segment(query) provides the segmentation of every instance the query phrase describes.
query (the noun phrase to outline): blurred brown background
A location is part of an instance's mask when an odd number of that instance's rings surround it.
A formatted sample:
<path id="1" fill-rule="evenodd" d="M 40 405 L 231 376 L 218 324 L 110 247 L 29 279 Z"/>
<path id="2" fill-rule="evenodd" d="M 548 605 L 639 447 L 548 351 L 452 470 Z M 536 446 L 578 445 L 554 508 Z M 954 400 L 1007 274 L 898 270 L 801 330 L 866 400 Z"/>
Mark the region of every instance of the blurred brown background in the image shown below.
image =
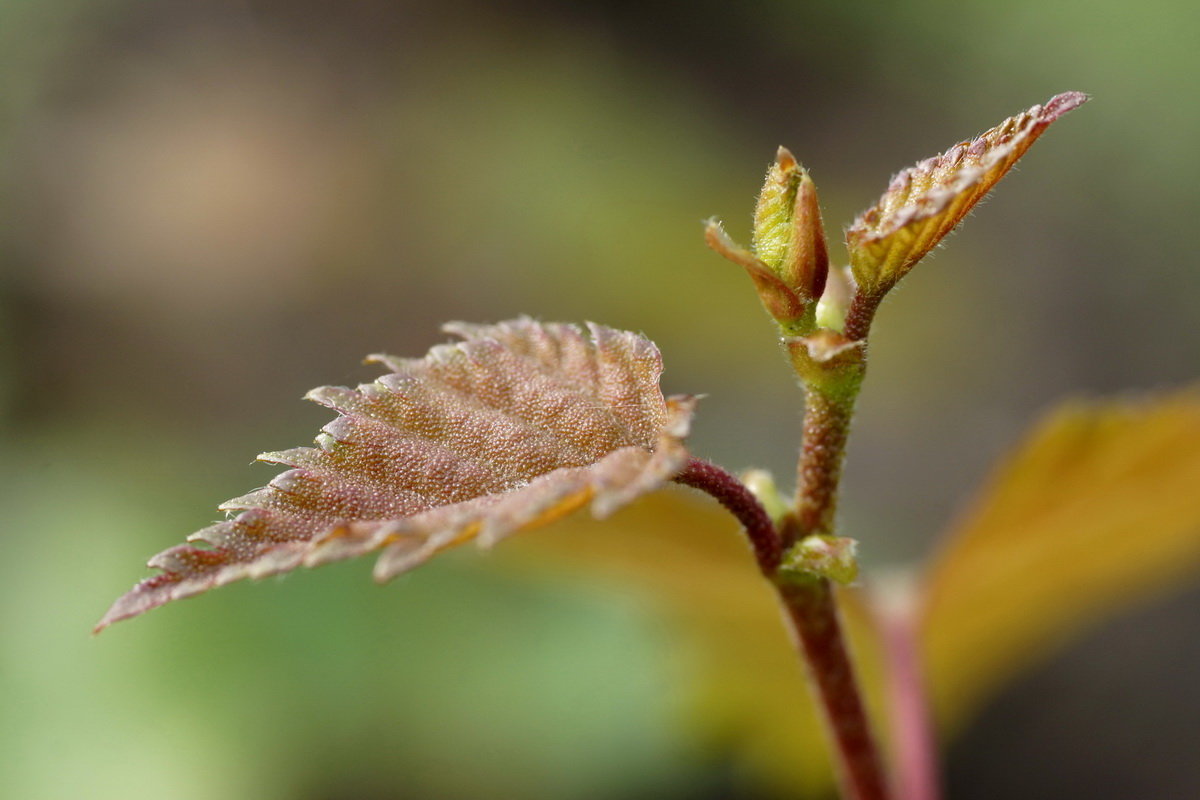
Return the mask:
<path id="1" fill-rule="evenodd" d="M 252 454 L 306 443 L 329 414 L 298 399 L 308 387 L 372 378 L 359 361 L 369 351 L 421 355 L 446 319 L 589 319 L 646 332 L 665 351 L 667 391 L 706 392 L 693 442 L 697 451 L 735 469 L 757 464 L 789 476 L 800 401 L 745 277 L 702 247 L 700 219 L 715 213 L 743 240 L 763 168 L 782 142 L 813 170 L 831 234 L 877 198 L 892 173 L 1063 89 L 1088 91 L 1094 101 L 1056 125 L 949 247 L 915 272 L 882 313 L 850 461 L 844 521 L 874 564 L 916 559 L 1037 413 L 1067 396 L 1137 392 L 1191 382 L 1200 362 L 1195 210 L 1200 206 L 1199 10 L 1186 0 L 948 3 L 784 2 L 706 3 L 382 2 L 0 0 L 0 378 L 2 545 L 0 568 L 0 796 L 16 798 L 755 798 L 753 785 L 712 754 L 692 752 L 664 706 L 670 687 L 654 616 L 634 598 L 568 582 L 519 580 L 468 552 L 383 590 L 371 585 L 365 562 L 294 576 L 281 584 L 236 586 L 88 639 L 89 625 L 139 576 L 145 558 L 212 520 L 216 503 L 270 479 Z M 1196 591 L 1115 622 L 1004 694 L 947 756 L 952 798 L 1200 796 L 1194 749 L 1200 738 L 1198 603 Z"/>

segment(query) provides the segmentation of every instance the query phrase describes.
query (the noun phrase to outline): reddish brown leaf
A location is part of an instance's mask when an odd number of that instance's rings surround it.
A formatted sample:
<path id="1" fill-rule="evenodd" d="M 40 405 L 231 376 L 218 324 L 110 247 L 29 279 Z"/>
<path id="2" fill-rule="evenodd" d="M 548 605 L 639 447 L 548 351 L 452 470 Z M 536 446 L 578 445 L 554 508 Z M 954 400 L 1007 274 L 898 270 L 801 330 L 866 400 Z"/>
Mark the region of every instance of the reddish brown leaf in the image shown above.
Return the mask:
<path id="1" fill-rule="evenodd" d="M 255 578 L 380 551 L 374 575 L 382 582 L 422 562 L 444 549 L 475 537 L 487 545 L 517 530 L 542 524 L 590 503 L 593 513 L 602 517 L 674 476 L 688 460 L 683 443 L 694 402 L 689 398 L 664 399 L 657 381 L 663 368 L 657 347 L 640 335 L 589 324 L 590 337 L 571 324 L 540 324 L 525 318 L 490 326 L 448 325 L 464 341 L 432 348 L 423 360 L 372 356 L 392 372 L 358 389 L 322 387 L 307 397 L 339 412 L 316 439 L 316 447 L 261 454 L 258 459 L 290 467 L 267 486 L 220 506 L 237 516 L 204 529 L 188 538 L 208 546 L 179 545 L 154 556 L 149 565 L 161 571 L 118 599 L 96 628 L 248 576 Z"/>
<path id="2" fill-rule="evenodd" d="M 1051 123 L 1089 98 L 1080 92 L 1066 92 L 1005 121 L 970 141 L 963 141 L 943 153 L 899 172 L 877 204 L 860 215 L 846 233 L 855 278 L 860 286 L 874 293 L 884 293 L 961 221 L 974 205 L 999 181 Z"/>

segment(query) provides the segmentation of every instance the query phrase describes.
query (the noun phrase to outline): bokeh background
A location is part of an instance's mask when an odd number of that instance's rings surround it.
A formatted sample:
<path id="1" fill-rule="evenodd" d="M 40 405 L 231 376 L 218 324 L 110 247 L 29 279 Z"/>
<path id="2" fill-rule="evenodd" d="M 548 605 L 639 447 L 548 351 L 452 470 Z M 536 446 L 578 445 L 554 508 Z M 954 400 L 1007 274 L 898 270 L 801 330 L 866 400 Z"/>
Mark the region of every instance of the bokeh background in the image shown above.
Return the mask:
<path id="1" fill-rule="evenodd" d="M 702 247 L 700 219 L 716 213 L 743 240 L 763 168 L 782 142 L 813 170 L 831 232 L 876 199 L 891 173 L 1067 88 L 1093 93 L 1094 101 L 1056 125 L 946 248 L 912 274 L 881 313 L 848 472 L 844 521 L 874 565 L 918 559 L 1035 415 L 1066 397 L 1144 392 L 1193 382 L 1200 359 L 1195 209 L 1200 208 L 1199 6 L 1186 0 L 945 2 L 512 2 L 0 0 L 0 505 L 0 797 L 335 800 L 354 798 L 755 798 L 766 796 L 715 749 L 695 749 L 672 708 L 672 653 L 654 609 L 634 590 L 516 569 L 469 551 L 382 589 L 363 562 L 224 590 L 89 638 L 88 630 L 114 597 L 143 575 L 143 560 L 213 520 L 215 504 L 270 479 L 253 454 L 306 443 L 329 414 L 298 399 L 310 386 L 366 381 L 365 353 L 423 354 L 444 320 L 589 319 L 645 332 L 664 350 L 668 392 L 707 392 L 692 441 L 697 451 L 735 469 L 757 464 L 788 476 L 799 431 L 799 398 L 745 277 Z M 952 798 L 1198 796 L 1200 594 L 1193 590 L 1142 608 L 1072 646 L 997 698 L 946 754 Z"/>

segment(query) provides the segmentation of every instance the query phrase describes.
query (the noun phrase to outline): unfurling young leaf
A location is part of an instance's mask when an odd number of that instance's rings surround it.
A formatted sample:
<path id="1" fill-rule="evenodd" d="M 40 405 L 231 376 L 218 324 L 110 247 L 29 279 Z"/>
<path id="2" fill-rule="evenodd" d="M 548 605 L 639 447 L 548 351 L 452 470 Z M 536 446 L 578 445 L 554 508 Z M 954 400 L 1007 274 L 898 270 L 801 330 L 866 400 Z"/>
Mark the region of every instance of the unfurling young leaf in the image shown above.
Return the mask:
<path id="1" fill-rule="evenodd" d="M 1192 488 L 1200 479 L 1200 424 L 1196 394 L 1187 394 L 1142 411 L 1070 412 L 1045 427 L 999 476 L 986 500 L 907 595 L 832 587 L 857 579 L 856 543 L 835 533 L 838 486 L 855 400 L 865 373 L 871 321 L 883 295 L 960 221 L 1053 121 L 1088 98 L 1066 92 L 899 174 L 876 206 L 863 213 L 847 231 L 851 266 L 830 270 L 816 190 L 807 172 L 781 147 L 758 200 L 751 250 L 736 245 L 714 219 L 706 225 L 707 244 L 746 271 L 780 334 L 806 403 L 795 494 L 787 499 L 761 471 L 742 479 L 688 454 L 683 444 L 694 400 L 661 395 L 659 351 L 642 336 L 593 325 L 588 330 L 522 319 L 490 326 L 447 325 L 463 341 L 434 348 L 419 361 L 375 356 L 391 373 L 356 390 L 324 386 L 308 396 L 340 414 L 317 438 L 317 446 L 259 456 L 290 468 L 265 487 L 220 507 L 237 516 L 203 530 L 149 562 L 160 571 L 118 600 L 96 628 L 241 578 L 263 576 L 377 552 L 376 577 L 384 581 L 472 537 L 485 545 L 588 505 L 600 517 L 671 479 L 706 492 L 741 523 L 759 569 L 751 570 L 744 547 L 713 521 L 721 514 L 660 495 L 611 534 L 569 541 L 562 528 L 542 540 L 595 568 L 623 571 L 665 596 L 704 664 L 692 682 L 706 727 L 770 786 L 811 797 L 827 792 L 835 773 L 845 796 L 865 800 L 937 798 L 933 736 L 926 712 L 925 676 L 943 727 L 957 726 L 1000 679 L 1027 665 L 1060 634 L 1080 629 L 1133 593 L 1200 568 L 1200 502 Z M 892 724 L 893 772 L 890 776 L 872 727 L 886 699 Z M 799 667 L 779 628 L 781 603 L 784 622 L 808 665 L 814 703 L 802 694 Z M 819 736 L 824 725 L 837 767 L 830 771 Z"/>
<path id="2" fill-rule="evenodd" d="M 175 600 L 247 577 L 260 577 L 379 551 L 375 577 L 384 581 L 471 537 L 487 545 L 517 530 L 542 524 L 590 503 L 593 513 L 602 517 L 675 476 L 689 460 L 683 444 L 694 402 L 685 396 L 665 400 L 657 383 L 663 367 L 657 347 L 640 335 L 589 324 L 590 338 L 573 325 L 540 323 L 525 318 L 490 326 L 452 324 L 445 327 L 464 341 L 435 347 L 422 360 L 374 356 L 392 372 L 356 390 L 324 386 L 307 397 L 340 413 L 316 439 L 317 447 L 262 454 L 259 460 L 291 467 L 265 487 L 220 506 L 238 516 L 195 533 L 190 539 L 210 546 L 178 545 L 159 554 L 148 565 L 161 570 L 116 601 L 96 629 Z"/>
<path id="3" fill-rule="evenodd" d="M 854 278 L 862 291 L 882 296 L 950 232 L 985 194 L 999 181 L 1051 123 L 1089 98 L 1080 92 L 1066 92 L 1051 98 L 1044 106 L 1036 105 L 1017 116 L 1011 117 L 971 141 L 963 141 L 943 153 L 923 161 L 898 173 L 878 203 L 858 216 L 846 233 Z"/>

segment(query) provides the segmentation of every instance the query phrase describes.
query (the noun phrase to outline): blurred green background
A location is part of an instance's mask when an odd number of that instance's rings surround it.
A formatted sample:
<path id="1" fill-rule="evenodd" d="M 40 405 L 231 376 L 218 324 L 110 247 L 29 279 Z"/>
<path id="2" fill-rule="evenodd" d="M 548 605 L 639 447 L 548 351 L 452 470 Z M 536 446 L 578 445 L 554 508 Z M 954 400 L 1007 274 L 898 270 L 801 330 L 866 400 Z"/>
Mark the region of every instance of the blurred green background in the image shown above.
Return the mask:
<path id="1" fill-rule="evenodd" d="M 1200 205 L 1199 6 L 1182 0 L 967 3 L 925 2 L 566 3 L 510 2 L 0 0 L 0 475 L 4 520 L 0 569 L 0 797 L 344 800 L 351 798 L 756 798 L 753 780 L 730 769 L 719 752 L 697 752 L 672 711 L 671 655 L 653 608 L 634 592 L 506 570 L 467 550 L 380 589 L 362 562 L 224 590 L 88 637 L 109 602 L 141 576 L 144 559 L 215 519 L 215 504 L 270 479 L 253 454 L 306 443 L 329 414 L 298 399 L 311 386 L 373 378 L 365 353 L 423 354 L 443 320 L 590 319 L 647 333 L 665 352 L 667 392 L 706 392 L 693 439 L 694 450 L 735 469 L 760 464 L 788 476 L 799 432 L 798 397 L 746 278 L 702 247 L 700 219 L 716 213 L 743 240 L 763 168 L 782 142 L 812 169 L 833 234 L 878 197 L 891 173 L 1067 88 L 1091 92 L 1094 101 L 1056 126 L 945 250 L 913 273 L 881 313 L 850 459 L 844 521 L 874 564 L 916 559 L 1037 412 L 1068 396 L 1145 391 L 1194 381 L 1200 357 L 1195 211 Z M 1193 749 L 1200 736 L 1197 592 L 1120 620 L 1011 689 L 947 755 L 953 798 L 1200 796 Z"/>

